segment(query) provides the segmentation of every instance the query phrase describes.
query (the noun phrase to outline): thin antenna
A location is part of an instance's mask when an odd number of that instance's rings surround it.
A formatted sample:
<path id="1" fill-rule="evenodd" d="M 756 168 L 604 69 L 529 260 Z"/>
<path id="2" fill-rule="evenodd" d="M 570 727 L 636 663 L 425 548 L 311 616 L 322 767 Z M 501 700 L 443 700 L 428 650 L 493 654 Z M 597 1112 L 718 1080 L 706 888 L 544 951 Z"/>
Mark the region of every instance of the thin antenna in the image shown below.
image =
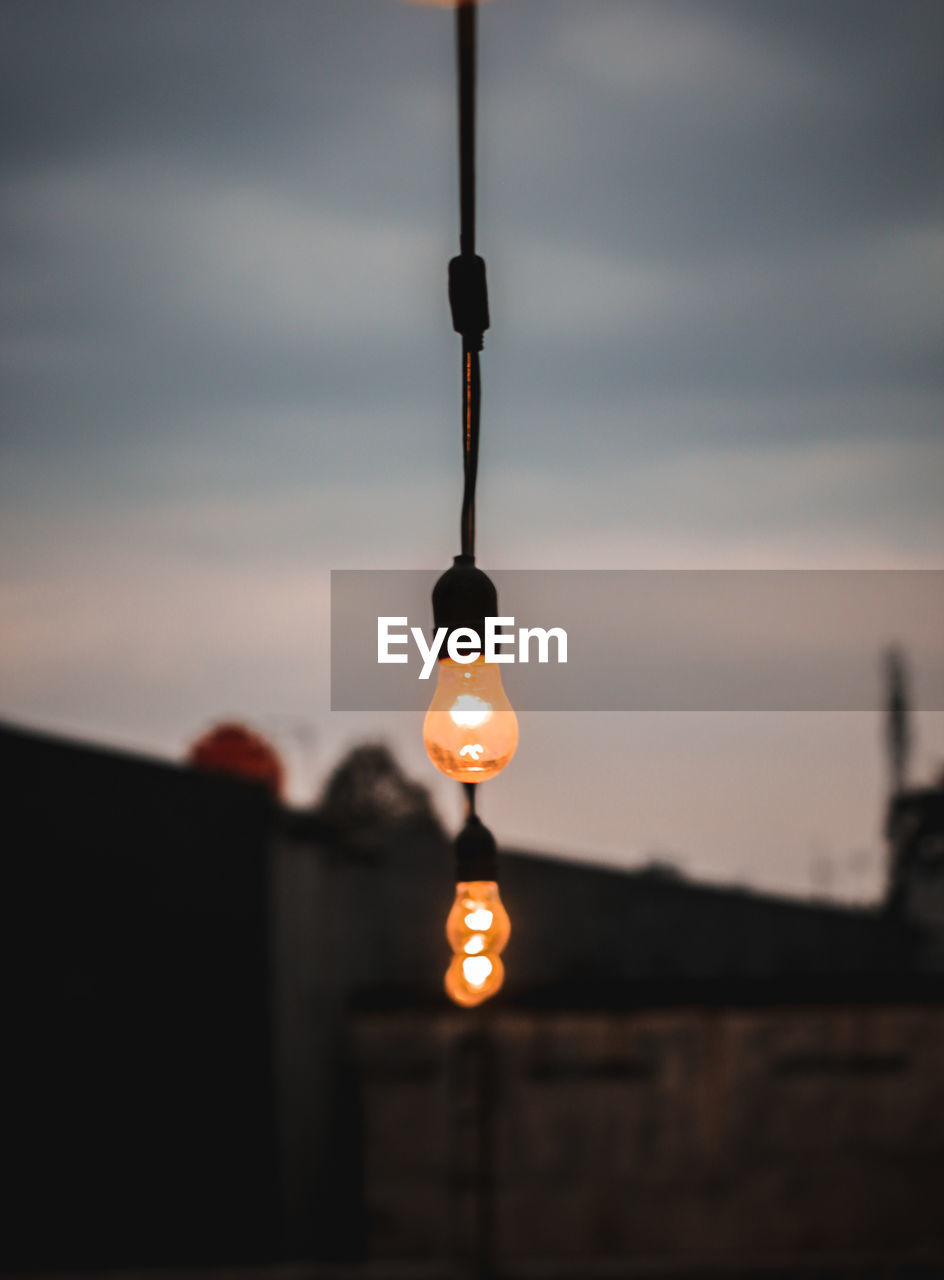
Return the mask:
<path id="1" fill-rule="evenodd" d="M 897 794 L 905 788 L 912 741 L 909 695 L 909 682 L 906 661 L 901 648 L 891 647 L 885 656 L 886 690 L 886 737 L 892 794 Z"/>

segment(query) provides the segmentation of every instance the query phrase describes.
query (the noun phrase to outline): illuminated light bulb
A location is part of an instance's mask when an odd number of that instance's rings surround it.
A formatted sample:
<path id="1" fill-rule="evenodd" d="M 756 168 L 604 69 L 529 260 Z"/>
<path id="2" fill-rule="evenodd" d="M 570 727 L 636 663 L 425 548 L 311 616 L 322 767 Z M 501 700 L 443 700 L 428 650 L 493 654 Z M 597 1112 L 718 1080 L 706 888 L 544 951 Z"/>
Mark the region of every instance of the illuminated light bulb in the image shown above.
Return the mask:
<path id="1" fill-rule="evenodd" d="M 477 1005 L 497 992 L 504 982 L 504 967 L 499 955 L 507 944 L 511 931 L 510 919 L 501 901 L 496 881 L 462 881 L 456 885 L 456 896 L 446 923 L 446 937 L 454 954 L 445 978 L 445 990 L 452 1000 L 465 1007 Z"/>
<path id="2" fill-rule="evenodd" d="M 458 663 L 450 658 L 440 659 L 436 690 L 424 722 L 424 743 L 432 763 L 444 774 L 461 782 L 478 783 L 492 778 L 506 766 L 514 755 L 518 741 L 518 721 L 502 685 L 499 664 L 486 662 L 480 654 L 472 663 Z"/>

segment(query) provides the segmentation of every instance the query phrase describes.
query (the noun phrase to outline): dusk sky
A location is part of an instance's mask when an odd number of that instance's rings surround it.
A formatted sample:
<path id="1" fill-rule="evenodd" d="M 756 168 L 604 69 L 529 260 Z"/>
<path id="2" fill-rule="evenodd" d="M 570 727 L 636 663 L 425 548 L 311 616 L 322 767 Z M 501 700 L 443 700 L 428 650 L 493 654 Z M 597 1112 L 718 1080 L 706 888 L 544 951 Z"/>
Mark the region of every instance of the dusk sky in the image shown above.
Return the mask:
<path id="1" fill-rule="evenodd" d="M 309 802 L 345 748 L 384 737 L 454 825 L 460 796 L 427 762 L 417 715 L 329 712 L 328 588 L 331 568 L 446 568 L 459 545 L 459 342 L 450 325 L 444 275 L 458 242 L 452 13 L 388 0 L 139 3 L 135 0 L 0 3 L 2 434 L 0 438 L 0 718 L 173 759 L 212 721 L 236 716 L 270 736 L 292 765 L 292 798 Z M 653 0 L 494 0 L 480 11 L 479 248 L 488 264 L 492 327 L 486 338 L 477 550 L 483 568 L 944 568 L 944 9 L 939 0 Z M 880 891 L 885 763 L 877 714 L 525 713 L 517 759 L 482 795 L 481 812 L 501 843 L 631 864 L 671 858 L 688 874 L 848 899 Z M 912 779 L 929 782 L 944 762 L 944 712 L 918 713 Z M 908 619 L 889 618 L 888 640 L 908 644 Z"/>

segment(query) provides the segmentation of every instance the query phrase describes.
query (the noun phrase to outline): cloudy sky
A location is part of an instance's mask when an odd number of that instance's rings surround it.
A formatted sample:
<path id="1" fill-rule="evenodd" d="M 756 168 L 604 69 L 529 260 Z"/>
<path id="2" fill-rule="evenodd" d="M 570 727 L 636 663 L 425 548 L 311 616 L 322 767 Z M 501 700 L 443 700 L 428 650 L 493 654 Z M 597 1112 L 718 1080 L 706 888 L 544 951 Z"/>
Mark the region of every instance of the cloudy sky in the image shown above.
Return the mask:
<path id="1" fill-rule="evenodd" d="M 309 798 L 345 746 L 384 735 L 455 819 L 457 798 L 426 762 L 415 715 L 332 714 L 328 708 L 328 575 L 330 568 L 444 568 L 458 547 L 458 341 L 450 329 L 443 278 L 457 240 L 452 14 L 389 0 L 183 0 L 163 5 L 125 0 L 0 3 L 2 422 L 0 442 L 0 716 L 13 721 L 176 758 L 208 721 L 236 714 L 271 735 L 292 762 L 294 796 Z M 740 0 L 494 0 L 480 15 L 480 248 L 488 262 L 493 327 L 486 341 L 478 561 L 497 568 L 944 568 L 944 76 L 944 10 L 938 0 Z M 881 886 L 882 731 L 876 715 L 534 714 L 523 716 L 520 756 L 483 799 L 485 816 L 503 842 L 630 862 L 672 856 L 688 873 L 863 898 Z M 927 779 L 944 758 L 944 715 L 919 715 L 914 776 Z M 889 639 L 908 639 L 907 619 L 890 619 Z"/>

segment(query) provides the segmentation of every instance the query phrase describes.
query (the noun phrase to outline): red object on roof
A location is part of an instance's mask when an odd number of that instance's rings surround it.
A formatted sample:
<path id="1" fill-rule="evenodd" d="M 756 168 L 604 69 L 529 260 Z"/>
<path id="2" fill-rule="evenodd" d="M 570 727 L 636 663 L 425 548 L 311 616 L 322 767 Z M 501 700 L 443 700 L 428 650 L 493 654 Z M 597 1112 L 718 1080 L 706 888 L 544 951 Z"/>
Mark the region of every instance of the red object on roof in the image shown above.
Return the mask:
<path id="1" fill-rule="evenodd" d="M 188 763 L 201 770 L 227 774 L 264 783 L 276 799 L 282 799 L 284 780 L 284 768 L 278 753 L 264 738 L 237 723 L 223 723 L 211 729 L 192 745 L 187 756 Z"/>

